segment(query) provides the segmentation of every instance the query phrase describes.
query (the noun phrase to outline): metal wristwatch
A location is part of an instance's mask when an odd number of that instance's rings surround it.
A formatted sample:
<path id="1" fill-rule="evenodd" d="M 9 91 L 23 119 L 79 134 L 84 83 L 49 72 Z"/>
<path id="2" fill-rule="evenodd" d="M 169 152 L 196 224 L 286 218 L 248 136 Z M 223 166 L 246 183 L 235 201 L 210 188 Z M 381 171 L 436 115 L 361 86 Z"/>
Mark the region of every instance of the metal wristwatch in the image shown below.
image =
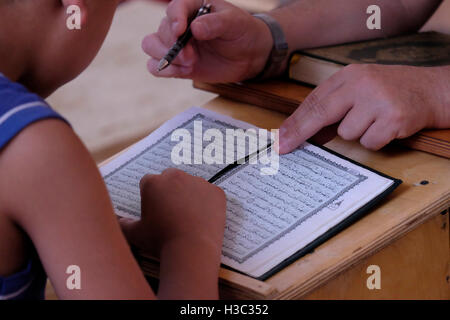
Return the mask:
<path id="1" fill-rule="evenodd" d="M 263 21 L 269 28 L 271 32 L 274 44 L 268 60 L 266 65 L 262 72 L 254 79 L 261 80 L 266 79 L 272 76 L 280 74 L 280 70 L 284 61 L 288 54 L 288 44 L 285 37 L 284 33 L 280 25 L 274 18 L 267 14 L 254 14 L 253 16 Z"/>

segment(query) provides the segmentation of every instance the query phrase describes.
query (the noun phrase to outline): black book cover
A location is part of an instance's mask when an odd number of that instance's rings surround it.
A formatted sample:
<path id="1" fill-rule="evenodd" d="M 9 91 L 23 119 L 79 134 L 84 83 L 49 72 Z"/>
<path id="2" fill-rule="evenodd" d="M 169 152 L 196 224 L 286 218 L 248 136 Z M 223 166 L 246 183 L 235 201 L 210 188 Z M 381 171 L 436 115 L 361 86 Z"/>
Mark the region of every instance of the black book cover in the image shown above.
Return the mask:
<path id="1" fill-rule="evenodd" d="M 450 65 L 450 35 L 433 32 L 423 32 L 394 37 L 339 45 L 301 51 L 293 53 L 303 55 L 344 65 L 359 63 L 359 64 L 372 63 L 390 65 L 404 65 L 428 67 L 446 65 Z"/>

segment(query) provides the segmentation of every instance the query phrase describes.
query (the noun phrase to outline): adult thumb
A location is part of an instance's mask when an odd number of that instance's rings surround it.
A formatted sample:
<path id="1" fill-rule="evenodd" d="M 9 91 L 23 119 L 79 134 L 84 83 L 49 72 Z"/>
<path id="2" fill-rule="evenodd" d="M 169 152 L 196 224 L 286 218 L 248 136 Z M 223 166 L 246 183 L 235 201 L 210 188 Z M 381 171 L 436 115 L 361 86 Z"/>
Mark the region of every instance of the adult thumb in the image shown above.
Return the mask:
<path id="1" fill-rule="evenodd" d="M 218 38 L 225 39 L 232 39 L 235 31 L 233 27 L 233 22 L 230 18 L 230 11 L 226 10 L 228 11 L 224 11 L 208 14 L 200 17 L 194 20 L 191 26 L 192 32 L 195 39 L 202 41 L 206 41 L 213 40 Z"/>

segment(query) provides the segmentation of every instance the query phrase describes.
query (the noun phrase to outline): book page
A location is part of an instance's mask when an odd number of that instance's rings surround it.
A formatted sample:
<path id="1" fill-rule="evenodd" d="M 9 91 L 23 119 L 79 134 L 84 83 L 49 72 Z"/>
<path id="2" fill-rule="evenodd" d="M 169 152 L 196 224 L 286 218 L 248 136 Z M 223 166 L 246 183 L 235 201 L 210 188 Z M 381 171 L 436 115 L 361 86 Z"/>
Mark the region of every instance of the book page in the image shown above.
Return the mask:
<path id="1" fill-rule="evenodd" d="M 280 157 L 280 165 L 278 174 L 270 176 L 262 176 L 257 165 L 245 164 L 228 173 L 215 183 L 226 191 L 228 200 L 227 217 L 223 249 L 223 263 L 255 277 L 259 277 L 305 246 L 337 224 L 392 185 L 393 181 L 336 156 L 316 146 L 306 143 L 292 153 Z"/>
<path id="2" fill-rule="evenodd" d="M 201 177 L 208 180 L 229 164 L 225 162 L 227 155 L 223 153 L 224 164 L 206 164 L 203 160 L 203 149 L 208 143 L 203 141 L 200 135 L 209 129 L 217 129 L 225 135 L 225 129 L 236 128 L 250 129 L 255 127 L 247 123 L 230 118 L 204 109 L 194 107 L 171 119 L 150 135 L 137 143 L 128 150 L 100 168 L 102 174 L 117 214 L 125 217 L 137 219 L 140 217 L 140 195 L 139 182 L 145 174 L 158 174 L 168 168 L 177 168 L 195 176 Z M 191 143 L 192 147 L 190 156 L 192 164 L 174 164 L 171 153 L 178 142 L 172 140 L 172 133 L 178 129 L 183 129 L 190 133 L 192 137 Z M 202 126 L 200 134 L 194 134 L 194 127 L 197 121 Z M 238 155 L 238 148 L 237 145 L 229 162 L 232 163 Z M 243 146 L 243 150 L 250 150 L 249 146 Z M 195 149 L 194 145 L 199 146 Z"/>

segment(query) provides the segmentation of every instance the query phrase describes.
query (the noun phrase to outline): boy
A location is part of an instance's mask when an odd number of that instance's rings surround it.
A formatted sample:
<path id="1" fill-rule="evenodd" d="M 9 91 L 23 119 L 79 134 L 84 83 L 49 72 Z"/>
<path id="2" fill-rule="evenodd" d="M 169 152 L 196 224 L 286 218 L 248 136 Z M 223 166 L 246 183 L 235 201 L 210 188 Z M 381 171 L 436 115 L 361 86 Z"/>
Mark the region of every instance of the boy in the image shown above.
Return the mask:
<path id="1" fill-rule="evenodd" d="M 0 0 L 0 261 L 0 299 L 43 298 L 47 273 L 60 299 L 96 299 L 155 298 L 136 262 L 122 234 L 104 184 L 93 160 L 67 123 L 41 99 L 76 76 L 89 64 L 99 50 L 109 28 L 118 0 Z M 192 177 L 175 169 L 170 169 L 158 176 L 145 176 L 141 182 L 142 198 L 142 220 L 137 222 L 122 221 L 123 229 L 133 244 L 158 256 L 161 262 L 160 287 L 157 298 L 218 298 L 217 283 L 224 224 L 225 198 L 221 190 L 201 179 Z M 66 10 L 71 5 L 77 5 L 81 10 L 81 30 L 71 31 L 66 26 Z M 81 289 L 71 290 L 67 283 L 69 266 L 78 266 L 80 271 Z"/>

